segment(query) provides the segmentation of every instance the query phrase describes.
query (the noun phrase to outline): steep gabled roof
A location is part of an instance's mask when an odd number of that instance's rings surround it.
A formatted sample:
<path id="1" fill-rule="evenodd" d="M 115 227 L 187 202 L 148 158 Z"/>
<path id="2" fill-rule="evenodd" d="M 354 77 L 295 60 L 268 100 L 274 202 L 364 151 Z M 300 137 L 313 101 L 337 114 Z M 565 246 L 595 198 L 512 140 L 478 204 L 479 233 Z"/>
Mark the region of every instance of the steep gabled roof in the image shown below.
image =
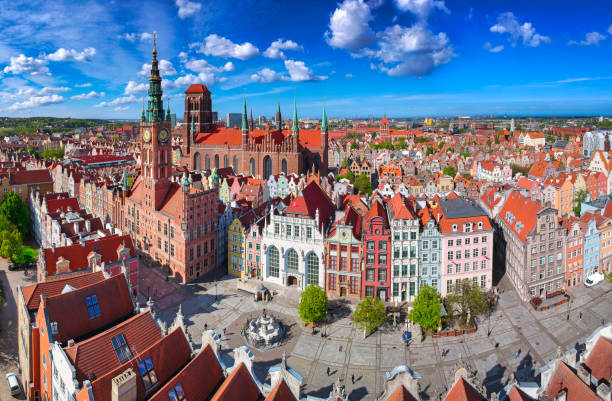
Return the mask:
<path id="1" fill-rule="evenodd" d="M 485 397 L 483 396 L 475 389 L 461 376 L 455 383 L 452 388 L 447 395 L 444 401 L 487 401 Z"/>
<path id="2" fill-rule="evenodd" d="M 590 353 L 585 365 L 590 369 L 592 375 L 599 381 L 603 380 L 610 383 L 612 378 L 612 340 L 602 336 L 600 337 Z"/>
<path id="3" fill-rule="evenodd" d="M 544 394 L 552 398 L 556 397 L 560 392 L 562 390 L 566 391 L 566 401 L 601 401 L 601 399 L 592 391 L 590 387 L 586 384 L 577 376 L 576 372 L 562 361 L 560 361 L 544 392 Z"/>
<path id="4" fill-rule="evenodd" d="M 408 390 L 404 385 L 400 384 L 391 394 L 385 401 L 418 401 Z"/>
<path id="5" fill-rule="evenodd" d="M 92 284 L 100 282 L 104 280 L 104 274 L 101 270 L 96 272 L 91 272 L 76 276 L 69 277 L 64 279 L 42 282 L 24 287 L 22 287 L 22 291 L 27 309 L 30 311 L 35 311 L 38 309 L 40 302 L 40 296 L 44 294 L 47 298 L 53 296 L 61 294 L 67 284 L 76 289 L 82 288 Z"/>
<path id="6" fill-rule="evenodd" d="M 499 216 L 510 228 L 518 237 L 523 242 L 525 242 L 527 235 L 533 231 L 536 227 L 537 215 L 546 208 L 534 201 L 525 197 L 516 191 L 512 191 L 508 197 L 504 205 L 500 211 Z"/>
<path id="7" fill-rule="evenodd" d="M 296 401 L 294 396 L 284 380 L 282 378 L 270 393 L 265 399 L 265 401 Z"/>
<path id="8" fill-rule="evenodd" d="M 242 363 L 237 367 L 231 373 L 225 380 L 210 401 L 232 401 L 236 400 L 247 401 L 256 401 L 259 399 L 260 395 L 259 389 L 245 365 Z"/>

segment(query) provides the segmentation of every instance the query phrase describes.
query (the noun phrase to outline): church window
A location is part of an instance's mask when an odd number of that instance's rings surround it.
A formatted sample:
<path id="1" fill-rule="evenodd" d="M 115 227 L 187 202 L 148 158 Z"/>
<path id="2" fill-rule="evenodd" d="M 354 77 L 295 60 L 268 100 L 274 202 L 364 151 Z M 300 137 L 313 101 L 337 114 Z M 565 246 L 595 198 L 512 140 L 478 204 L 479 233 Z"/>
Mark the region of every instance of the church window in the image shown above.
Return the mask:
<path id="1" fill-rule="evenodd" d="M 278 278 L 279 276 L 279 252 L 277 248 L 275 247 L 271 247 L 269 253 L 269 273 L 271 277 L 275 277 Z"/>
<path id="2" fill-rule="evenodd" d="M 306 265 L 307 263 L 307 278 L 306 276 L 307 285 L 313 284 L 314 285 L 318 285 L 319 265 L 318 257 L 314 253 L 310 253 L 307 258 Z"/>
<path id="3" fill-rule="evenodd" d="M 255 161 L 252 157 L 250 160 L 250 172 L 251 176 L 254 176 L 255 174 Z"/>
<path id="4" fill-rule="evenodd" d="M 282 161 L 282 167 L 281 165 L 282 171 L 286 176 L 287 174 L 287 161 L 288 160 L 284 159 Z"/>
<path id="5" fill-rule="evenodd" d="M 290 271 L 298 271 L 298 256 L 297 252 L 293 249 L 290 249 L 287 254 L 287 270 Z"/>
<path id="6" fill-rule="evenodd" d="M 208 170 L 210 169 L 210 157 L 211 156 L 207 155 L 205 157 L 205 169 Z"/>
<path id="7" fill-rule="evenodd" d="M 229 158 L 226 154 L 224 157 L 224 163 L 223 167 L 228 167 L 229 163 Z"/>
<path id="8" fill-rule="evenodd" d="M 235 173 L 238 173 L 239 168 L 238 163 L 238 157 L 236 156 L 234 156 L 233 161 L 233 168 Z"/>

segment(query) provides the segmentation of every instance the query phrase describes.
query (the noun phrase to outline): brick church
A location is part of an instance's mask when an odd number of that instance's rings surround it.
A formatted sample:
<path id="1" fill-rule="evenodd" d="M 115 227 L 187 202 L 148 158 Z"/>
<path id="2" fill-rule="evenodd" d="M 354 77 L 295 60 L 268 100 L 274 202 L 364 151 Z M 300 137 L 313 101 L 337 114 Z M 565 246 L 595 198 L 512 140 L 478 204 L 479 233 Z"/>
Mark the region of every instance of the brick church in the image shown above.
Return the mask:
<path id="1" fill-rule="evenodd" d="M 299 129 L 296 104 L 294 108 L 291 129 L 283 129 L 279 104 L 275 126 L 266 125 L 265 129 L 255 129 L 252 117 L 248 119 L 245 99 L 241 127 L 217 127 L 212 120 L 212 109 L 211 92 L 203 84 L 192 84 L 185 93 L 184 129 L 182 134 L 181 163 L 191 170 L 204 170 L 212 168 L 233 167 L 236 174 L 245 174 L 266 179 L 271 175 L 298 173 L 304 173 L 313 169 L 321 174 L 327 174 L 328 158 L 328 133 L 326 113 L 324 109 L 321 129 Z"/>

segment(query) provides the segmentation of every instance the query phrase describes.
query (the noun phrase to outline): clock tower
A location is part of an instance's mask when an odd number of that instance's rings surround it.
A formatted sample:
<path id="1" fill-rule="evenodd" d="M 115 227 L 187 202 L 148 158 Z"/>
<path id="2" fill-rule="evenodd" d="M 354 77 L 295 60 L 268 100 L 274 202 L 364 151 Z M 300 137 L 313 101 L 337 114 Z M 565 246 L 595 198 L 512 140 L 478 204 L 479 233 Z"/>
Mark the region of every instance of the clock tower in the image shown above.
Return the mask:
<path id="1" fill-rule="evenodd" d="M 140 126 L 141 140 L 141 150 L 143 191 L 144 195 L 143 200 L 144 206 L 158 211 L 170 187 L 169 178 L 172 174 L 171 133 L 170 109 L 166 114 L 163 107 L 161 79 L 158 64 L 156 46 L 156 34 L 154 34 L 154 44 L 149 83 L 147 109 L 143 109 Z"/>

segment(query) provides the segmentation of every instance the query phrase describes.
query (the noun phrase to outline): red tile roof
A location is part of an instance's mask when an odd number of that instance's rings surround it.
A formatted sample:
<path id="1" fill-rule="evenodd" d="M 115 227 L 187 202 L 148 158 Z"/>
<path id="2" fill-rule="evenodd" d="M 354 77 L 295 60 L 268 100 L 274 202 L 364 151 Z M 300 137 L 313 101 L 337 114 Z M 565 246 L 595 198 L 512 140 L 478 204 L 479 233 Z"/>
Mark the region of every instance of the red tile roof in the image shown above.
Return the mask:
<path id="1" fill-rule="evenodd" d="M 154 344 L 163 338 L 161 331 L 148 310 L 130 318 L 97 335 L 65 349 L 66 354 L 70 359 L 76 371 L 77 381 L 91 380 L 91 373 L 96 378 L 100 378 L 122 365 L 114 350 L 111 339 L 122 334 L 133 356 L 143 357 L 142 353 L 146 351 Z M 169 363 L 173 358 L 169 358 L 164 362 Z"/>
<path id="2" fill-rule="evenodd" d="M 284 380 L 282 378 L 270 393 L 265 399 L 265 401 L 296 401 L 294 396 Z"/>
<path id="3" fill-rule="evenodd" d="M 554 399 L 560 392 L 562 390 L 566 390 L 566 401 L 601 401 L 601 399 L 594 394 L 590 387 L 586 384 L 577 376 L 576 372 L 562 361 L 558 365 L 544 392 L 544 394 Z"/>
<path id="4" fill-rule="evenodd" d="M 509 393 L 506 399 L 508 401 L 534 401 L 530 396 L 526 394 L 520 389 L 516 386 L 515 385 Z"/>
<path id="5" fill-rule="evenodd" d="M 95 272 L 90 272 L 80 275 L 58 280 L 43 282 L 23 287 L 22 286 L 22 291 L 27 309 L 30 311 L 35 311 L 38 309 L 40 302 L 40 294 L 49 297 L 61 294 L 64 288 L 68 285 L 76 289 L 82 288 L 92 284 L 100 282 L 104 280 L 104 273 L 100 271 Z"/>
<path id="6" fill-rule="evenodd" d="M 591 351 L 585 364 L 590 370 L 592 375 L 599 381 L 604 380 L 610 384 L 612 377 L 612 340 L 601 336 Z"/>
<path id="7" fill-rule="evenodd" d="M 386 400 L 387 401 L 418 401 L 406 388 L 405 386 L 400 384 L 391 394 Z"/>
<path id="8" fill-rule="evenodd" d="M 251 375 L 245 365 L 242 363 L 236 368 L 235 368 L 222 384 L 210 401 L 233 401 L 237 400 L 244 401 L 257 401 L 260 396 L 259 390 Z"/>
<path id="9" fill-rule="evenodd" d="M 163 385 L 148 401 L 169 401 L 168 392 L 180 383 L 186 396 L 187 400 L 207 400 L 223 380 L 223 374 L 219 362 L 208 344 L 204 349 L 197 354 L 191 361 L 170 380 Z"/>
<path id="10" fill-rule="evenodd" d="M 40 308 L 46 307 L 49 322 L 57 322 L 58 333 L 53 335 L 53 340 L 64 343 L 71 339 L 77 340 L 97 330 L 132 314 L 134 307 L 124 274 L 120 274 L 107 279 L 66 293 L 48 297 L 45 302 L 40 304 Z M 100 311 L 100 315 L 90 319 L 86 301 L 86 297 L 96 295 Z"/>
<path id="11" fill-rule="evenodd" d="M 46 201 L 47 213 L 65 212 L 69 210 L 77 210 L 80 208 L 77 198 L 63 198 L 61 199 L 49 199 Z"/>
<path id="12" fill-rule="evenodd" d="M 197 134 L 195 142 L 199 144 L 220 145 L 237 146 L 242 144 L 242 131 L 236 127 L 216 127 L 208 132 L 202 132 Z M 300 129 L 299 134 L 299 144 L 303 147 L 313 149 L 321 147 L 321 134 L 320 130 L 312 129 L 313 130 Z M 292 131 L 288 130 L 283 130 L 281 134 L 278 130 L 270 131 L 271 140 L 277 145 L 281 143 L 292 136 Z M 249 138 L 256 143 L 263 143 L 268 132 L 266 129 L 256 129 L 249 132 Z"/>
<path id="13" fill-rule="evenodd" d="M 461 376 L 458 381 L 454 384 L 452 388 L 444 400 L 445 401 L 487 401 L 485 397 L 483 396 L 477 391 Z"/>
<path id="14" fill-rule="evenodd" d="M 302 190 L 302 196 L 297 196 L 286 210 L 287 213 L 306 214 L 312 219 L 316 218 L 315 217 L 317 209 L 319 213 L 319 230 L 326 225 L 335 210 L 333 204 L 325 192 L 313 181 Z"/>
<path id="15" fill-rule="evenodd" d="M 389 225 L 387 213 L 383 205 L 380 201 L 376 199 L 373 202 L 369 210 L 367 215 L 364 219 L 366 223 L 366 227 L 369 227 L 371 222 L 373 218 L 378 217 L 383 217 L 383 223 L 385 227 L 389 227 Z"/>
<path id="16" fill-rule="evenodd" d="M 499 217 L 506 223 L 522 242 L 525 242 L 526 236 L 534 230 L 536 226 L 537 216 L 538 213 L 545 209 L 542 205 L 530 199 L 526 198 L 517 191 L 512 191 L 501 210 L 500 209 Z M 516 226 L 519 221 L 524 227 L 519 231 Z M 510 220 L 510 215 L 514 216 L 514 220 Z"/>
<path id="17" fill-rule="evenodd" d="M 24 170 L 14 174 L 10 174 L 10 185 L 16 185 L 31 184 L 46 183 L 53 182 L 50 174 L 50 170 L 46 169 L 42 169 L 38 170 Z"/>
<path id="18" fill-rule="evenodd" d="M 193 84 L 184 92 L 187 93 L 205 93 L 209 94 L 211 93 L 205 85 L 201 84 Z"/>
<path id="19" fill-rule="evenodd" d="M 414 220 L 416 217 L 406 204 L 404 197 L 400 193 L 396 193 L 390 200 L 387 205 L 389 212 L 389 216 L 391 220 L 400 220 L 404 219 L 409 220 Z"/>
<path id="20" fill-rule="evenodd" d="M 122 245 L 130 250 L 130 257 L 136 257 L 133 243 L 130 234 L 125 235 L 113 235 L 62 247 L 52 248 L 47 248 L 43 250 L 43 256 L 48 278 L 56 274 L 56 264 L 60 258 L 64 258 L 70 262 L 69 266 L 70 272 L 75 272 L 89 269 L 89 262 L 88 257 L 92 251 L 101 256 L 101 261 L 107 264 L 119 261 L 118 250 Z"/>

